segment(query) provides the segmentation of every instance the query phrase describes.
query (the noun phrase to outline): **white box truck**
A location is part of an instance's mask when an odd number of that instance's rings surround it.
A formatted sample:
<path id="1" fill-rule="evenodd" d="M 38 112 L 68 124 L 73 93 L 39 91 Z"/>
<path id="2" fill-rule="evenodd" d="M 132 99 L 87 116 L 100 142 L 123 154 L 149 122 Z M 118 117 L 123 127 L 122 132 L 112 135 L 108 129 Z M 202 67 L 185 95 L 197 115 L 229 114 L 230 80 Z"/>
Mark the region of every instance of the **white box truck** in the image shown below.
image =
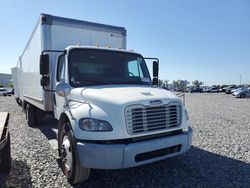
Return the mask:
<path id="1" fill-rule="evenodd" d="M 23 52 L 18 61 L 16 76 L 19 83 L 13 83 L 18 94 L 17 99 L 27 114 L 27 121 L 29 126 L 40 124 L 45 113 L 51 113 L 58 121 L 58 150 L 63 170 L 71 185 L 87 180 L 91 169 L 117 169 L 137 166 L 172 157 L 182 154 L 190 149 L 192 137 L 192 130 L 188 122 L 188 117 L 185 107 L 177 96 L 163 89 L 157 87 L 158 81 L 158 68 L 159 62 L 157 58 L 144 58 L 141 54 L 126 50 L 126 32 L 125 28 L 53 16 L 45 14 L 41 14 L 40 18 Z M 151 78 L 144 59 L 153 59 L 153 78 Z"/>

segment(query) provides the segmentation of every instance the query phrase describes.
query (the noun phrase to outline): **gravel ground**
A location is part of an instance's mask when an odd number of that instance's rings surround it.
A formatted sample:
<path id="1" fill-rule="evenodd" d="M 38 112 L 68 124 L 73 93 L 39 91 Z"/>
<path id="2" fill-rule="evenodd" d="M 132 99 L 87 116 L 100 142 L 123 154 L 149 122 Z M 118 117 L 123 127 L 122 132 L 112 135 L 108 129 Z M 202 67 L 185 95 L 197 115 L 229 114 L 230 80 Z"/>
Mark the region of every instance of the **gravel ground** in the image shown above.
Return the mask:
<path id="1" fill-rule="evenodd" d="M 92 171 L 89 181 L 76 187 L 184 187 L 250 187 L 250 103 L 250 99 L 236 99 L 229 95 L 221 94 L 186 94 L 186 104 L 194 132 L 192 149 L 184 155 L 151 164 L 139 167 L 120 170 L 96 170 Z M 57 162 L 57 152 L 50 145 L 48 141 L 56 135 L 46 133 L 46 129 L 51 129 L 51 127 L 56 127 L 56 122 L 48 122 L 46 126 L 31 128 L 28 127 L 25 120 L 25 115 L 14 101 L 14 97 L 0 97 L 0 111 L 9 111 L 11 115 L 9 125 L 10 125 L 12 156 L 12 168 L 10 172 L 5 174 L 0 174 L 0 187 L 70 187 Z"/>

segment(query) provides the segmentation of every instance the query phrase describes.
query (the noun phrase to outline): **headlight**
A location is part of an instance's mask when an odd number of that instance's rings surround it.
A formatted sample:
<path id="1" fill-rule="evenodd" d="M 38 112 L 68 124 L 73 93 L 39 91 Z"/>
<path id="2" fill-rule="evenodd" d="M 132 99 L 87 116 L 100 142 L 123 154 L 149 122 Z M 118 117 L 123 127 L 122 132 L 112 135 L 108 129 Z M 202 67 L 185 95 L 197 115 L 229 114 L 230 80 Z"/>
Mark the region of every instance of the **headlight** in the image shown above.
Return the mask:
<path id="1" fill-rule="evenodd" d="M 113 130 L 111 125 L 107 122 L 102 120 L 93 119 L 89 118 L 84 118 L 79 121 L 79 126 L 82 130 L 96 132 L 104 132 L 111 131 Z"/>

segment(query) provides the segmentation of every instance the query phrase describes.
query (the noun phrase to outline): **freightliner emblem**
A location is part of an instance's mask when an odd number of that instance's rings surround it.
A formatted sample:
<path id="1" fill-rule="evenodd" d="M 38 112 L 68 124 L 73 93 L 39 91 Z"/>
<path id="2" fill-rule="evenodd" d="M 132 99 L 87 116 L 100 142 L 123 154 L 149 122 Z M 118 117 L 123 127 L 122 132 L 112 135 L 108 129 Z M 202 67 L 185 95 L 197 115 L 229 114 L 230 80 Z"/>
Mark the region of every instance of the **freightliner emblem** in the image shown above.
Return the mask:
<path id="1" fill-rule="evenodd" d="M 160 100 L 156 100 L 148 102 L 151 104 L 149 105 L 157 105 L 162 104 L 164 103 Z"/>

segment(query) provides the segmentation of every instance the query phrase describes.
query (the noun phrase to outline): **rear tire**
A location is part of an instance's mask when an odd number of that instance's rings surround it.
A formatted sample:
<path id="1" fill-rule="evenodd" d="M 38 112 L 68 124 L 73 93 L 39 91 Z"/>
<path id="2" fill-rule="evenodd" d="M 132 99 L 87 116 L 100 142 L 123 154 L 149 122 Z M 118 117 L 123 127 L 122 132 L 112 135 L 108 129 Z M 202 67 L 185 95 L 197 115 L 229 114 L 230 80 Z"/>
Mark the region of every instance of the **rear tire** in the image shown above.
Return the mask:
<path id="1" fill-rule="evenodd" d="M 72 131 L 70 127 L 70 123 L 66 122 L 68 123 L 64 123 L 64 124 L 59 132 L 58 138 L 59 152 L 60 160 L 61 158 L 62 169 L 70 184 L 75 185 L 73 184 L 78 184 L 85 181 L 89 178 L 90 170 L 89 168 L 82 167 L 80 163 L 79 157 L 77 151 L 76 145 L 76 141 Z"/>
<path id="2" fill-rule="evenodd" d="M 44 113 L 41 109 L 38 108 L 31 104 L 27 103 L 26 105 L 26 109 L 24 106 L 25 109 L 27 122 L 30 127 L 35 126 L 33 125 L 38 125 L 43 123 Z"/>
<path id="3" fill-rule="evenodd" d="M 22 101 L 19 97 L 18 99 L 18 102 L 19 106 L 23 107 L 22 106 L 23 102 Z"/>
<path id="4" fill-rule="evenodd" d="M 29 104 L 27 104 L 26 109 L 26 114 L 27 124 L 31 127 L 35 125 L 36 124 L 35 117 L 35 107 L 33 105 Z"/>
<path id="5" fill-rule="evenodd" d="M 0 168 L 0 172 L 6 172 L 10 170 L 11 166 L 11 154 L 10 139 L 10 134 L 8 133 L 7 137 L 7 141 L 6 145 L 5 145 L 0 154 L 1 155 L 0 159 L 1 157 Z"/>
<path id="6" fill-rule="evenodd" d="M 35 120 L 36 124 L 42 124 L 43 122 L 44 112 L 40 109 L 36 107 L 35 108 Z"/>
<path id="7" fill-rule="evenodd" d="M 20 106 L 19 98 L 14 98 L 16 99 L 16 103 Z"/>

